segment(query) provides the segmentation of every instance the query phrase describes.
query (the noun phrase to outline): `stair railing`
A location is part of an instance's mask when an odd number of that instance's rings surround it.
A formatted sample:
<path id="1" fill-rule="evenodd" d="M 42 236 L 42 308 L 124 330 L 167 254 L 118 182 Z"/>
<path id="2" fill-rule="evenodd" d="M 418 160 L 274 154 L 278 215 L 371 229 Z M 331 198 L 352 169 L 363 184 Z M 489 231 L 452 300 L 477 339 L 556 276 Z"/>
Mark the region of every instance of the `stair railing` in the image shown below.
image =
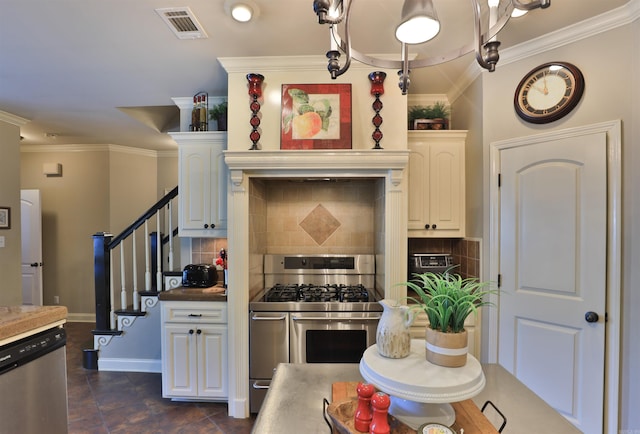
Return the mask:
<path id="1" fill-rule="evenodd" d="M 119 271 L 119 287 L 120 310 L 127 311 L 129 296 L 127 281 L 132 283 L 131 298 L 133 312 L 140 310 L 140 291 L 138 287 L 138 275 L 139 271 L 137 250 L 138 246 L 137 233 L 142 226 L 144 233 L 144 292 L 157 292 L 163 289 L 162 275 L 163 269 L 163 246 L 168 245 L 168 270 L 173 270 L 173 248 L 174 238 L 177 234 L 177 229 L 173 229 L 173 211 L 179 188 L 175 187 L 117 236 L 103 232 L 94 234 L 94 266 L 96 325 L 97 331 L 112 331 L 116 329 L 116 291 L 114 274 Z M 126 257 L 125 242 L 130 243 L 131 261 L 127 264 Z M 115 270 L 114 256 L 119 256 L 119 270 Z M 127 280 L 127 267 L 131 268 L 131 279 Z M 165 230 L 169 235 L 163 236 L 163 223 L 166 223 Z M 165 217 L 161 211 L 166 208 Z"/>

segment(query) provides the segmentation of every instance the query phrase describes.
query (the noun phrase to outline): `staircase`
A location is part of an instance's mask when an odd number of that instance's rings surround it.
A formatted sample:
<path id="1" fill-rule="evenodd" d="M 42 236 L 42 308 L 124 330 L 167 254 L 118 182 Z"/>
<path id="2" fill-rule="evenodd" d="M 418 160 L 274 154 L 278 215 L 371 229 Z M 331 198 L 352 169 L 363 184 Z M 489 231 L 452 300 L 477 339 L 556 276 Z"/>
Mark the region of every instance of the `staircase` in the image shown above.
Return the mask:
<path id="1" fill-rule="evenodd" d="M 174 270 L 173 247 L 177 231 L 173 223 L 179 187 L 175 187 L 116 237 L 106 232 L 93 234 L 96 328 L 93 332 L 94 348 L 84 350 L 84 368 L 105 371 L 161 372 L 160 343 L 160 306 L 157 299 L 160 292 L 180 285 L 182 273 Z"/>

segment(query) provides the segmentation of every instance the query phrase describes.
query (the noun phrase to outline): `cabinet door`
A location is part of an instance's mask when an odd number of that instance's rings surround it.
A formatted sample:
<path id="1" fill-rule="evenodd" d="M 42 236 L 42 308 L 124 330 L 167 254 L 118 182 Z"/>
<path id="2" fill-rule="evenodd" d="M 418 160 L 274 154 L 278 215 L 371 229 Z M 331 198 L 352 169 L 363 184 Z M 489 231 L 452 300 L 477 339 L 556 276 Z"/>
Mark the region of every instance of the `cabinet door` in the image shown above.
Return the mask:
<path id="1" fill-rule="evenodd" d="M 436 238 L 465 237 L 465 176 L 464 151 L 466 131 L 449 131 L 429 132 L 409 132 L 409 153 L 408 222 L 409 237 L 432 237 Z"/>
<path id="2" fill-rule="evenodd" d="M 211 220 L 211 154 L 210 147 L 206 145 L 189 145 L 180 148 L 180 165 L 179 198 L 180 205 L 179 222 L 180 229 L 190 229 L 201 230 L 209 227 Z"/>
<path id="3" fill-rule="evenodd" d="M 162 379 L 163 397 L 196 397 L 198 393 L 197 384 L 197 360 L 195 327 L 188 325 L 181 325 L 165 324 L 163 328 L 162 363 L 163 367 L 162 372 Z"/>
<path id="4" fill-rule="evenodd" d="M 212 132 L 197 132 L 195 133 L 176 133 L 172 134 L 179 146 L 179 235 L 183 237 L 226 237 L 227 223 L 227 186 L 228 170 L 224 160 L 224 151 L 226 144 L 226 133 Z"/>
<path id="5" fill-rule="evenodd" d="M 409 164 L 408 215 L 408 230 L 425 230 L 425 224 L 428 224 L 429 208 L 429 195 L 430 191 L 429 186 L 429 145 L 423 144 L 410 144 Z"/>
<path id="6" fill-rule="evenodd" d="M 226 398 L 228 394 L 227 346 L 227 327 L 220 325 L 199 325 L 197 334 L 198 346 L 198 395 L 202 397 L 215 398 Z"/>
<path id="7" fill-rule="evenodd" d="M 430 144 L 429 155 L 429 222 L 434 230 L 461 230 L 461 219 L 463 211 L 463 202 L 459 199 L 463 197 L 462 184 L 464 178 L 461 146 L 456 144 L 436 144 Z"/>
<path id="8" fill-rule="evenodd" d="M 211 176 L 210 209 L 211 221 L 215 226 L 216 230 L 227 230 L 227 186 L 228 170 L 224 160 L 224 155 L 221 148 L 216 150 L 212 150 L 211 157 Z"/>

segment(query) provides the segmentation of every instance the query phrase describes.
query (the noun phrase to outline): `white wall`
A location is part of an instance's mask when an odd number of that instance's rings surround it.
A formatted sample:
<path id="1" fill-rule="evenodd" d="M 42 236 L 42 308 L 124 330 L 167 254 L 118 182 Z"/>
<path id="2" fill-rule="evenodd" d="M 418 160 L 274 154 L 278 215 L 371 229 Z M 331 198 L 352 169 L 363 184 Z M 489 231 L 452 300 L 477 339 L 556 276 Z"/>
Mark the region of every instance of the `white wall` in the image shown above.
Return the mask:
<path id="1" fill-rule="evenodd" d="M 640 271 L 637 266 L 637 257 L 640 246 L 640 222 L 637 218 L 639 208 L 636 185 L 640 185 L 640 158 L 637 151 L 639 132 L 636 125 L 639 113 L 637 100 L 640 96 L 640 88 L 637 77 L 640 69 L 638 57 L 639 23 L 634 23 L 515 62 L 499 65 L 495 73 L 482 75 L 483 86 L 484 193 L 484 239 L 489 240 L 489 179 L 489 147 L 492 142 L 504 139 L 532 135 L 537 133 L 621 119 L 623 128 L 623 195 L 622 236 L 623 242 L 622 309 L 620 417 L 620 429 L 640 430 L 640 415 L 636 409 L 640 407 L 640 393 L 637 386 L 640 382 L 640 341 L 632 335 L 640 319 L 640 294 L 635 290 L 640 284 Z M 581 102 L 571 113 L 562 119 L 549 124 L 539 125 L 528 124 L 518 118 L 513 108 L 513 99 L 515 88 L 523 76 L 536 66 L 550 61 L 566 61 L 574 64 L 582 70 L 586 82 L 585 91 Z M 488 241 L 483 252 L 483 257 L 488 258 Z M 485 274 L 488 273 L 489 260 L 484 262 Z"/>
<path id="2" fill-rule="evenodd" d="M 251 115 L 246 73 L 259 73 L 265 76 L 263 88 L 263 98 L 261 110 L 261 150 L 280 150 L 281 112 L 281 84 L 352 83 L 352 149 L 370 149 L 375 145 L 371 136 L 374 130 L 371 121 L 375 113 L 371 107 L 374 100 L 370 93 L 370 83 L 367 75 L 377 69 L 354 62 L 347 73 L 332 81 L 327 70 L 324 56 L 310 56 L 297 58 L 253 58 L 244 60 L 240 58 L 219 59 L 229 73 L 228 80 L 229 110 L 228 149 L 236 151 L 248 150 L 252 144 L 249 138 L 251 127 L 249 123 Z M 386 69 L 385 92 L 381 97 L 383 108 L 380 113 L 384 121 L 380 128 L 384 136 L 380 144 L 384 149 L 407 149 L 407 97 L 402 95 L 397 83 L 397 71 Z"/>
<path id="3" fill-rule="evenodd" d="M 22 305 L 21 272 L 21 241 L 20 208 L 20 166 L 15 162 L 19 159 L 20 125 L 27 121 L 0 110 L 0 207 L 10 207 L 10 229 L 0 229 L 0 237 L 4 237 L 4 247 L 0 247 L 0 306 Z"/>

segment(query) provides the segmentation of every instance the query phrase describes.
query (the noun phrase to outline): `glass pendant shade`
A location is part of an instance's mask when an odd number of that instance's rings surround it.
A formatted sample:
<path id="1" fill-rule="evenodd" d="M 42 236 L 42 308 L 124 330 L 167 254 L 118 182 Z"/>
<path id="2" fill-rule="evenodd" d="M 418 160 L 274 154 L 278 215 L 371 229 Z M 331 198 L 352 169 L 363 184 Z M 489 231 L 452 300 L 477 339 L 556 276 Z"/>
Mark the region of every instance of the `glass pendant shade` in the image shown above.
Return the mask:
<path id="1" fill-rule="evenodd" d="M 408 44 L 418 44 L 426 42 L 433 38 L 439 33 L 440 25 L 433 4 L 431 0 L 405 0 L 402 11 L 402 18 L 401 23 L 396 29 L 396 38 L 401 42 Z"/>

